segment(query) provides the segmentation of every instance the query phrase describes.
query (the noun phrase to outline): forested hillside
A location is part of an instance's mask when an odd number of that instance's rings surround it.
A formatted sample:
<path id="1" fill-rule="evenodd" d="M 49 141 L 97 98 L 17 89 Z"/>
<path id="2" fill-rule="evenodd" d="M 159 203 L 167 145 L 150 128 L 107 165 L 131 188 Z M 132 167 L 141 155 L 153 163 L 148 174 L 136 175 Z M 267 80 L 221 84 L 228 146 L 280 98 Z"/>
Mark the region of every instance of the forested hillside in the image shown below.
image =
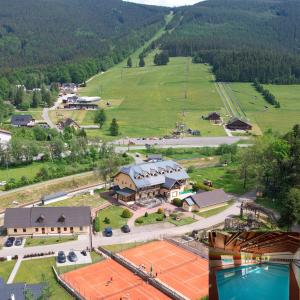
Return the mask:
<path id="1" fill-rule="evenodd" d="M 117 0 L 11 0 L 0 0 L 0 121 L 6 118 L 12 108 L 2 100 L 8 100 L 18 108 L 27 109 L 30 102 L 18 104 L 16 98 L 17 93 L 16 84 L 24 84 L 27 89 L 42 88 L 46 91 L 46 86 L 54 82 L 67 82 L 82 83 L 90 77 L 101 71 L 104 71 L 123 60 L 152 37 L 165 23 L 164 17 L 168 12 L 166 8 L 138 5 Z"/>
<path id="2" fill-rule="evenodd" d="M 170 26 L 177 27 L 174 31 L 162 39 L 162 48 L 169 51 L 170 56 L 195 56 L 195 62 L 208 62 L 212 64 L 217 78 L 224 81 L 252 81 L 256 78 L 263 82 L 272 82 L 291 83 L 300 81 L 300 62 L 299 58 L 300 50 L 300 2 L 296 0 L 209 0 L 184 9 L 179 8 Z"/>
<path id="3" fill-rule="evenodd" d="M 24 1 L 18 0 L 0 0 L 0 66 L 8 68 L 32 65 L 41 65 L 72 61 L 76 59 L 106 55 L 113 49 L 120 49 L 121 53 L 129 48 L 139 44 L 142 37 L 141 33 L 148 32 L 148 26 L 162 21 L 166 11 L 161 8 L 137 5 L 116 0 L 28 0 Z"/>

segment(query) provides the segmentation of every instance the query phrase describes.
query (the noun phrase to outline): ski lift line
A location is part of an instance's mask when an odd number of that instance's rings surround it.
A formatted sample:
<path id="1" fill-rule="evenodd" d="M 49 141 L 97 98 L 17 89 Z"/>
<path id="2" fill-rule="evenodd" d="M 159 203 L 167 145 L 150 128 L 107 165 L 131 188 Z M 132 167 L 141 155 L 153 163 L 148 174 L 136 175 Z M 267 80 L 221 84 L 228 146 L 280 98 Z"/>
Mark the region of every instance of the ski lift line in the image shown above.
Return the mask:
<path id="1" fill-rule="evenodd" d="M 240 108 L 234 100 L 231 93 L 230 92 L 228 88 L 228 85 L 227 84 L 222 82 L 221 84 L 222 84 L 224 91 L 225 94 L 226 92 L 227 97 L 232 105 L 233 105 L 234 108 L 236 113 L 235 116 L 241 117 L 241 113 L 240 110 L 239 112 Z"/>
<path id="2" fill-rule="evenodd" d="M 222 100 L 227 111 L 230 116 L 235 116 L 236 114 L 233 109 L 230 103 L 230 101 L 224 90 L 224 88 L 221 84 L 220 82 L 215 82 L 216 88 Z"/>
<path id="3" fill-rule="evenodd" d="M 228 83 L 225 85 L 227 88 L 227 90 L 230 95 L 228 95 L 232 97 L 232 98 L 236 103 L 241 113 L 240 116 L 244 115 L 245 118 L 247 118 L 246 114 L 243 109 L 239 101 L 235 95 L 234 95 L 233 91 Z"/>

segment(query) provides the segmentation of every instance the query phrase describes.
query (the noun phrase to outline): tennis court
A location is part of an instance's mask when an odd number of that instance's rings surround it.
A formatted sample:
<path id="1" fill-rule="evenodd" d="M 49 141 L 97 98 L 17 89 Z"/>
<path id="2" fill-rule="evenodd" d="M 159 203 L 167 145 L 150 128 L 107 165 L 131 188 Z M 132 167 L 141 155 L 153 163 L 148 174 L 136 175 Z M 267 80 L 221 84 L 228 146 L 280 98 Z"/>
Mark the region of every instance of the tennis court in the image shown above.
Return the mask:
<path id="1" fill-rule="evenodd" d="M 160 300 L 171 299 L 153 287 L 113 260 L 109 259 L 74 271 L 63 274 L 62 277 L 66 282 L 88 300 L 98 300 L 102 299 L 109 300 L 120 300 L 118 299 L 127 300 L 151 300 L 155 299 Z"/>
<path id="2" fill-rule="evenodd" d="M 119 253 L 136 265 L 143 268 L 149 273 L 152 269 L 152 274 L 158 278 L 162 282 L 176 290 L 190 299 L 198 299 L 204 296 L 208 295 L 209 282 L 208 277 L 209 272 L 208 267 L 208 261 L 180 247 L 166 241 L 157 241 L 146 244 Z"/>
<path id="3" fill-rule="evenodd" d="M 74 271 L 63 274 L 62 278 L 79 293 L 88 300 L 113 299 L 131 300 L 140 299 L 150 300 L 157 299 L 162 300 L 171 299 L 150 285 L 146 283 L 141 279 L 113 260 L 109 259 Z"/>

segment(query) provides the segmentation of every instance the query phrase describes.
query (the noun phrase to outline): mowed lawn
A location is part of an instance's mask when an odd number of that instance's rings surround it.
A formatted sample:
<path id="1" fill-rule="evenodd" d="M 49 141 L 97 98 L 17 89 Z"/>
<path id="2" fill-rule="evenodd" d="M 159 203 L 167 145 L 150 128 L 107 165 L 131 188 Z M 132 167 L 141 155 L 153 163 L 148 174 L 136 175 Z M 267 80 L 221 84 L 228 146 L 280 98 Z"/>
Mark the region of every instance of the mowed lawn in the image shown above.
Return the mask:
<path id="1" fill-rule="evenodd" d="M 16 261 L 17 260 L 10 260 L 12 261 L 8 261 L 0 262 L 0 278 L 1 278 L 5 281 L 3 282 L 7 282 L 7 281 L 15 265 Z"/>
<path id="2" fill-rule="evenodd" d="M 128 222 L 129 218 L 124 218 L 121 216 L 124 209 L 125 208 L 123 208 L 119 206 L 111 206 L 109 207 L 99 211 L 97 215 L 97 216 L 100 220 L 100 231 L 102 231 L 107 227 L 116 228 L 120 228 Z M 109 223 L 105 223 L 105 218 L 109 218 Z"/>
<path id="3" fill-rule="evenodd" d="M 243 183 L 243 179 L 236 165 L 232 165 L 227 167 L 216 167 L 200 168 L 196 168 L 193 172 L 189 173 L 191 180 L 197 182 L 201 182 L 201 183 L 205 180 L 212 180 L 214 188 L 222 188 L 225 192 L 234 194 L 241 195 L 247 192 L 253 188 L 253 180 L 249 179 L 246 187 L 244 190 Z"/>
<path id="4" fill-rule="evenodd" d="M 190 58 L 170 58 L 170 63 L 166 66 L 153 66 L 153 53 L 146 58 L 146 68 L 136 67 L 138 60 L 134 55 L 133 60 L 133 68 L 127 68 L 125 62 L 118 65 L 103 74 L 98 75 L 88 82 L 86 88 L 81 89 L 80 94 L 91 96 L 100 95 L 105 102 L 114 100 L 112 108 L 107 109 L 107 122 L 102 131 L 88 131 L 93 135 L 108 136 L 108 128 L 112 118 L 116 118 L 120 126 L 120 136 L 138 137 L 170 135 L 175 126 L 176 122 L 185 123 L 187 127 L 200 130 L 203 136 L 224 136 L 225 132 L 222 127 L 212 125 L 207 121 L 202 120 L 201 116 L 213 111 L 223 111 L 223 104 L 215 88 L 210 69 L 206 64 L 193 64 Z M 92 118 L 86 115 L 84 123 Z M 92 111 L 85 114 L 93 114 Z"/>
<path id="5" fill-rule="evenodd" d="M 14 280 L 14 283 L 25 282 L 29 284 L 33 284 L 42 282 L 43 278 L 48 283 L 50 287 L 51 295 L 50 299 L 57 300 L 55 299 L 64 300 L 73 299 L 56 281 L 51 267 L 55 264 L 55 260 L 54 256 L 49 258 L 36 259 L 30 260 L 22 261 L 21 265 Z"/>
<path id="6" fill-rule="evenodd" d="M 251 83 L 231 83 L 230 86 L 243 109 L 250 121 L 259 126 L 262 132 L 264 132 L 269 129 L 282 133 L 285 133 L 292 128 L 295 124 L 300 122 L 300 85 L 264 85 L 265 88 L 270 90 L 280 102 L 282 108 L 275 108 L 266 102 L 260 94 L 253 88 Z M 265 106 L 269 107 L 266 110 Z"/>

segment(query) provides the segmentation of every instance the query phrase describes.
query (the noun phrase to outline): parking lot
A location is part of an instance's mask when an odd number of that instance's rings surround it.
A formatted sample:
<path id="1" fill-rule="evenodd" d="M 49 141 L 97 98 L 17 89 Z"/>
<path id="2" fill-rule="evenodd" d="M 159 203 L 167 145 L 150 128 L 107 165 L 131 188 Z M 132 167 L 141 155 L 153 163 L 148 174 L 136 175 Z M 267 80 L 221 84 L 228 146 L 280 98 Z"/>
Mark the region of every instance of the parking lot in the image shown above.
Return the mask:
<path id="1" fill-rule="evenodd" d="M 17 248 L 24 247 L 25 245 L 26 239 L 22 237 L 9 237 L 3 240 L 3 245 L 4 247 L 13 248 Z"/>
<path id="2" fill-rule="evenodd" d="M 69 252 L 64 252 L 66 257 L 66 258 L 65 262 L 61 262 L 61 263 L 56 259 L 56 263 L 57 267 L 69 266 L 73 265 L 86 264 L 92 263 L 92 260 L 89 252 L 86 252 L 86 256 L 81 253 L 81 251 L 79 251 L 73 250 L 77 258 L 77 260 L 73 262 L 69 259 Z M 58 255 L 58 252 L 56 252 L 55 254 L 56 258 Z"/>

